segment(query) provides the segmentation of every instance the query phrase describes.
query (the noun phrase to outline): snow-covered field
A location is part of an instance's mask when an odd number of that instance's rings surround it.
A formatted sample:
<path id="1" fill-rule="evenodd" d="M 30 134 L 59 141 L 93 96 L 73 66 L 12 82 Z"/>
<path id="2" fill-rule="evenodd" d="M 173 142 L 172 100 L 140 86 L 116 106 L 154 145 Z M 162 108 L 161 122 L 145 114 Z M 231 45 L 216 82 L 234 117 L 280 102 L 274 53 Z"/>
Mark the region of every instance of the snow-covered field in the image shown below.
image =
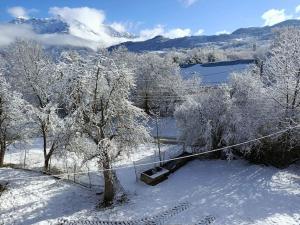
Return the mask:
<path id="1" fill-rule="evenodd" d="M 270 167 L 251 165 L 244 161 L 234 161 L 228 162 L 219 160 L 213 161 L 204 161 L 196 160 L 191 162 L 171 176 L 165 182 L 153 187 L 140 182 L 136 182 L 134 169 L 130 168 L 118 171 L 119 178 L 126 191 L 128 192 L 129 202 L 111 209 L 101 210 L 96 210 L 95 206 L 100 197 L 96 195 L 96 190 L 92 190 L 70 183 L 43 176 L 37 173 L 13 169 L 0 169 L 0 180 L 10 180 L 7 191 L 1 196 L 0 207 L 0 223 L 25 225 L 34 224 L 50 224 L 56 222 L 59 218 L 93 220 L 98 219 L 114 221 L 139 219 L 156 215 L 181 203 L 191 204 L 186 210 L 169 218 L 165 224 L 195 224 L 208 215 L 215 217 L 215 224 L 257 224 L 300 225 L 300 166 L 296 165 L 284 170 L 280 170 Z"/>
<path id="2" fill-rule="evenodd" d="M 179 136 L 179 131 L 177 127 L 176 126 L 176 121 L 174 117 L 162 117 L 158 119 L 158 135 L 162 137 L 164 137 L 175 138 Z M 150 119 L 148 124 L 151 130 L 151 134 L 154 138 L 155 137 L 157 136 L 157 131 L 156 122 L 155 118 L 151 118 L 153 119 Z"/>
<path id="3" fill-rule="evenodd" d="M 250 65 L 248 64 L 239 64 L 231 65 L 215 66 L 211 66 L 207 67 L 200 64 L 197 64 L 190 67 L 184 68 L 181 69 L 181 73 L 184 78 L 190 78 L 194 76 L 200 76 L 204 84 L 217 83 L 223 83 L 227 81 L 230 76 L 231 73 L 241 71 L 245 69 Z"/>

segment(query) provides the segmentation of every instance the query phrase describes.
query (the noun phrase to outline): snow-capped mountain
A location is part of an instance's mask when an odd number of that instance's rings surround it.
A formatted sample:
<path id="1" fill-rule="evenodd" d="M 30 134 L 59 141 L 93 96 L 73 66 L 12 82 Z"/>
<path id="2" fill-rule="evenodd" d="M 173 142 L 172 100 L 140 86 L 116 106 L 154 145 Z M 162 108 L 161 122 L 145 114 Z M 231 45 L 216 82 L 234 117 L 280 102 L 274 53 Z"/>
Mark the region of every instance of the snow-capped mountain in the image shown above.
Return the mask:
<path id="1" fill-rule="evenodd" d="M 56 19 L 52 18 L 37 19 L 37 18 L 28 19 L 20 18 L 16 18 L 9 22 L 9 23 L 14 24 L 23 24 L 30 25 L 35 32 L 39 34 L 43 34 L 60 33 L 68 33 L 69 31 L 69 25 L 61 20 Z"/>
<path id="2" fill-rule="evenodd" d="M 72 30 L 76 29 L 77 33 L 79 31 L 87 35 L 91 35 L 95 36 L 99 35 L 99 34 L 83 24 L 78 21 L 73 21 L 72 26 L 69 24 L 58 18 L 34 18 L 28 19 L 20 18 L 16 18 L 9 22 L 11 24 L 23 24 L 30 25 L 35 32 L 39 34 L 51 34 L 55 33 L 66 34 L 72 34 Z M 104 29 L 106 34 L 109 36 L 117 38 L 124 38 L 131 39 L 135 37 L 135 36 L 127 32 L 120 32 L 116 30 L 112 27 L 108 25 L 104 25 L 103 29 Z"/>
<path id="3" fill-rule="evenodd" d="M 139 38 L 127 32 L 120 32 L 113 28 L 112 26 L 104 24 L 98 29 L 92 29 L 88 24 L 84 24 L 76 20 L 68 23 L 58 17 L 59 18 L 30 18 L 32 19 L 17 18 L 11 21 L 10 24 L 25 24 L 31 26 L 33 31 L 38 34 L 45 35 L 51 35 L 55 34 L 64 35 L 69 35 L 77 38 L 80 43 L 79 47 L 89 47 L 89 43 L 91 43 L 95 46 L 112 46 L 108 48 L 111 49 L 121 46 L 126 46 L 128 50 L 137 52 L 144 51 L 159 51 L 174 48 L 189 48 L 200 47 L 210 45 L 216 45 L 224 48 L 233 47 L 240 47 L 252 45 L 255 43 L 260 45 L 264 44 L 272 39 L 274 35 L 273 30 L 276 28 L 280 28 L 290 26 L 300 27 L 300 20 L 288 20 L 272 26 L 242 28 L 238 29 L 230 34 L 211 35 L 193 36 L 172 39 L 161 36 L 159 36 L 143 41 L 137 41 Z M 83 42 L 88 44 L 81 45 Z"/>

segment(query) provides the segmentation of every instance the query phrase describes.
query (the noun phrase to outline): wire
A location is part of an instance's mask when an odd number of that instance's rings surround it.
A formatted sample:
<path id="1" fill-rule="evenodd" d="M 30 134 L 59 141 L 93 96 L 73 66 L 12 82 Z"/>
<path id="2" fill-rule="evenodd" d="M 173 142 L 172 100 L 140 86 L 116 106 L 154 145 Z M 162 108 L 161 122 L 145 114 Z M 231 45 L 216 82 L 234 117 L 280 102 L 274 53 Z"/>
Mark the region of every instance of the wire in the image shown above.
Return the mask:
<path id="1" fill-rule="evenodd" d="M 67 175 L 73 175 L 86 174 L 92 172 L 97 172 L 112 171 L 125 169 L 150 165 L 169 162 L 178 160 L 182 159 L 191 158 L 197 156 L 215 152 L 220 151 L 231 148 L 247 144 L 253 142 L 254 142 L 267 138 L 281 134 L 294 129 L 300 128 L 300 124 L 296 126 L 292 127 L 267 135 L 236 144 L 219 148 L 203 152 L 193 154 L 185 156 L 164 160 L 154 161 L 156 162 L 138 164 L 126 166 L 122 166 L 108 169 L 104 169 L 86 172 L 71 173 L 57 174 L 47 175 L 43 176 L 25 177 L 14 178 L 6 180 L 6 181 L 19 180 L 33 179 L 37 178 L 50 177 L 61 177 Z"/>

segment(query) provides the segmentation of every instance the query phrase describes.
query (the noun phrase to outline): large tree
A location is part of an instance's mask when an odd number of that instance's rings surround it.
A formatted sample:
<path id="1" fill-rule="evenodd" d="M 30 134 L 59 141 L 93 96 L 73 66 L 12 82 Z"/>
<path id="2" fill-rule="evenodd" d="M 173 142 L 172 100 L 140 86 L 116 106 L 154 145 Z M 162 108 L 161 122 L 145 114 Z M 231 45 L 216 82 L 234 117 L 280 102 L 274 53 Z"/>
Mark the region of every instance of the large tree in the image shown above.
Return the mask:
<path id="1" fill-rule="evenodd" d="M 26 102 L 22 99 L 20 94 L 12 90 L 10 86 L 2 74 L 0 74 L 0 167 L 2 167 L 4 163 L 4 157 L 8 146 L 12 144 L 17 141 L 19 141 L 24 138 L 28 130 L 27 124 L 28 122 L 28 114 L 27 116 L 28 109 L 26 109 Z"/>
<path id="2" fill-rule="evenodd" d="M 50 158 L 58 147 L 58 136 L 61 140 L 61 133 L 57 133 L 63 125 L 63 121 L 57 113 L 59 95 L 61 92 L 59 82 L 60 84 L 60 75 L 57 71 L 55 65 L 45 53 L 41 45 L 33 41 L 26 41 L 18 40 L 10 46 L 8 50 L 10 69 L 9 75 L 11 82 L 17 90 L 23 94 L 23 97 L 32 105 L 31 116 L 35 129 L 35 133 L 41 136 L 43 141 L 44 165 L 44 169 L 48 171 Z"/>
<path id="3" fill-rule="evenodd" d="M 102 54 L 97 54 L 83 59 L 77 54 L 73 53 L 65 56 L 65 60 L 60 67 L 64 76 L 71 84 L 68 90 L 68 107 L 73 114 L 75 119 L 74 125 L 77 131 L 78 137 L 81 141 L 77 142 L 82 146 L 83 139 L 88 143 L 93 143 L 94 147 L 87 143 L 88 148 L 81 148 L 80 151 L 84 154 L 86 160 L 97 159 L 100 168 L 103 173 L 104 179 L 104 197 L 103 202 L 105 206 L 112 204 L 116 197 L 118 186 L 117 178 L 112 166 L 114 161 L 120 156 L 127 152 L 128 153 L 131 149 L 149 138 L 148 132 L 144 125 L 146 121 L 146 116 L 141 109 L 135 107 L 129 99 L 130 92 L 135 86 L 133 74 L 127 69 L 125 65 L 116 64 L 114 60 Z"/>

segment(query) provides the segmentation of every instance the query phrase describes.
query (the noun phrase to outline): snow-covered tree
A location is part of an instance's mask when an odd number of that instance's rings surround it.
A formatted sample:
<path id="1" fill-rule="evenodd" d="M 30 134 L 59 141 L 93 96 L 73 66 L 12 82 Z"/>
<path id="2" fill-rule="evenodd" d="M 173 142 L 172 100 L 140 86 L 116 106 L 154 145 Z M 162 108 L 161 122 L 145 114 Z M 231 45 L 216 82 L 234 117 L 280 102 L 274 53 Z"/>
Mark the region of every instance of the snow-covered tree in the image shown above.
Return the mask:
<path id="1" fill-rule="evenodd" d="M 156 54 L 148 53 L 149 54 L 140 55 L 136 60 L 136 67 L 134 71 L 137 81 L 137 87 L 133 97 L 135 101 L 136 105 L 144 109 L 147 114 L 151 114 L 151 111 L 155 111 L 159 112 L 164 115 L 169 115 L 167 114 L 173 113 L 176 102 L 179 102 L 184 92 L 183 87 L 183 82 L 180 73 L 179 66 L 172 61 L 162 57 Z"/>
<path id="2" fill-rule="evenodd" d="M 11 82 L 18 91 L 21 92 L 24 97 L 31 105 L 31 118 L 34 123 L 35 129 L 35 133 L 42 136 L 43 141 L 44 163 L 44 169 L 48 171 L 49 161 L 54 151 L 57 150 L 57 133 L 63 125 L 63 121 L 57 113 L 58 102 L 57 101 L 60 91 L 57 85 L 59 84 L 60 74 L 57 72 L 55 64 L 46 56 L 42 47 L 38 43 L 31 41 L 26 41 L 18 40 L 10 46 L 8 50 L 9 56 L 10 70 L 9 77 Z"/>
<path id="3" fill-rule="evenodd" d="M 284 110 L 283 120 L 282 122 L 283 127 L 294 125 L 299 123 L 300 97 L 300 30 L 295 28 L 287 28 L 279 30 L 277 37 L 268 53 L 268 57 L 264 64 L 262 74 L 262 81 L 266 84 L 269 96 L 277 103 L 277 107 Z"/>
<path id="4" fill-rule="evenodd" d="M 77 142 L 81 147 L 76 149 L 85 156 L 85 160 L 97 159 L 100 168 L 103 172 L 104 180 L 104 205 L 111 205 L 116 198 L 119 186 L 117 178 L 112 166 L 114 161 L 123 154 L 127 153 L 140 143 L 149 139 L 148 130 L 145 128 L 146 116 L 142 109 L 137 108 L 129 99 L 130 94 L 135 85 L 133 74 L 127 69 L 125 65 L 118 64 L 111 58 L 106 57 L 101 54 L 92 55 L 88 58 L 83 59 L 78 55 L 66 56 L 65 65 L 61 65 L 62 72 L 67 79 L 73 83 L 69 92 L 69 108 L 72 108 L 75 121 L 74 125 L 77 131 L 78 139 L 73 141 L 72 144 Z M 89 146 L 88 149 L 81 144 L 86 142 L 85 146 Z"/>
<path id="5" fill-rule="evenodd" d="M 228 137 L 228 131 L 229 113 L 231 105 L 228 88 L 225 86 L 219 88 L 207 90 L 195 95 L 191 95 L 184 103 L 176 108 L 175 115 L 177 126 L 180 131 L 180 139 L 184 141 L 187 145 L 196 147 L 199 150 L 204 149 L 209 150 L 224 146 L 226 144 Z"/>
<path id="6" fill-rule="evenodd" d="M 182 132 L 182 137 L 188 144 L 200 146 L 206 145 L 207 150 L 212 146 L 215 148 L 225 143 L 227 145 L 239 143 L 254 139 L 279 131 L 296 126 L 300 123 L 300 92 L 300 33 L 299 29 L 291 28 L 279 29 L 277 36 L 266 55 L 262 58 L 258 64 L 243 72 L 238 72 L 233 74 L 229 83 L 228 90 L 218 96 L 217 92 L 210 91 L 197 98 L 190 99 L 178 108 L 175 114 L 180 128 Z M 300 157 L 299 129 L 293 129 L 279 135 L 250 143 L 231 149 L 235 152 L 243 155 L 252 160 L 272 164 L 278 166 L 283 166 L 287 165 Z M 209 139 L 211 133 L 217 134 L 215 138 Z"/>
<path id="7" fill-rule="evenodd" d="M 0 167 L 2 167 L 4 162 L 4 158 L 7 147 L 15 142 L 20 140 L 25 137 L 25 135 L 28 131 L 27 127 L 28 119 L 26 106 L 26 102 L 22 99 L 20 94 L 12 90 L 10 86 L 2 74 L 0 74 Z"/>
<path id="8" fill-rule="evenodd" d="M 235 142 L 240 142 L 266 135 L 271 133 L 298 125 L 300 121 L 300 98 L 299 94 L 300 88 L 300 65 L 299 61 L 300 57 L 300 30 L 293 28 L 285 28 L 277 31 L 277 36 L 266 56 L 263 57 L 257 68 L 253 68 L 248 71 L 234 75 L 231 80 L 233 108 L 233 117 L 232 122 L 234 138 Z M 249 156 L 253 160 L 257 160 L 279 166 L 287 165 L 300 156 L 299 129 L 293 129 L 283 134 L 260 142 L 256 142 L 239 148 L 240 151 Z"/>
<path id="9" fill-rule="evenodd" d="M 254 67 L 244 71 L 243 72 L 233 73 L 230 82 L 230 92 L 232 105 L 231 112 L 230 127 L 231 125 L 231 144 L 239 143 L 260 137 L 261 136 L 267 135 L 278 130 L 278 121 L 280 114 L 280 110 L 277 110 L 275 102 L 270 97 L 267 89 L 265 85 L 261 80 L 260 69 Z M 262 146 L 262 142 L 253 142 L 239 147 L 239 151 L 245 155 L 250 154 L 254 150 L 259 152 Z"/>

